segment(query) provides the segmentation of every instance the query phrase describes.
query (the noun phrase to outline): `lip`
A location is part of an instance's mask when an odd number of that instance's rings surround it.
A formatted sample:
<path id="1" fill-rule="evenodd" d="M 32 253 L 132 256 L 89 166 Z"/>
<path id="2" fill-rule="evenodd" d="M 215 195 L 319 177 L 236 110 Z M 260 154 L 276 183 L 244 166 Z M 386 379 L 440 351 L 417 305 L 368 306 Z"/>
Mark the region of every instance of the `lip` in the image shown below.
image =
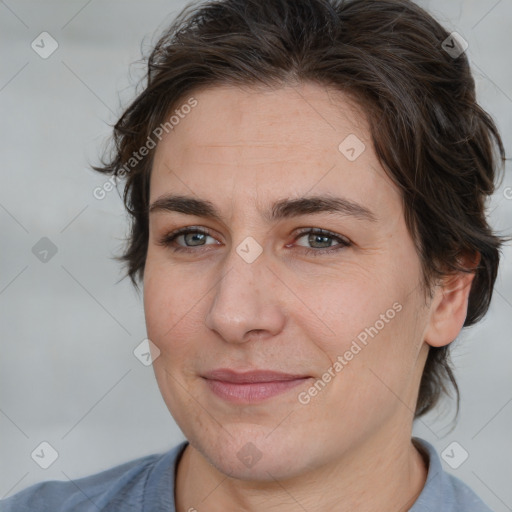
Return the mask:
<path id="1" fill-rule="evenodd" d="M 211 371 L 202 376 L 210 390 L 217 396 L 227 401 L 242 404 L 254 403 L 262 401 L 283 393 L 303 383 L 312 377 L 306 375 L 282 373 L 269 370 L 256 370 L 244 372 L 239 372 L 229 369 L 224 368 Z"/>

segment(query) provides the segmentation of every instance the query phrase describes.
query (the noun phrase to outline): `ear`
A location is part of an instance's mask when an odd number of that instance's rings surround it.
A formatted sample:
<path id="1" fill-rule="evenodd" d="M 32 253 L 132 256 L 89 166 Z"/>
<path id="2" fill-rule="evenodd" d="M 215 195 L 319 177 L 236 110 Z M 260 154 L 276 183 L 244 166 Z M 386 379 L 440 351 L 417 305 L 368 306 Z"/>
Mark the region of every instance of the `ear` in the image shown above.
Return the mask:
<path id="1" fill-rule="evenodd" d="M 467 315 L 468 301 L 472 282 L 475 276 L 474 271 L 472 273 L 460 272 L 446 276 L 438 286 L 436 290 L 430 306 L 430 318 L 424 335 L 424 339 L 427 344 L 434 347 L 441 347 L 447 345 L 456 339 L 464 324 Z M 480 260 L 480 254 L 476 253 L 473 257 L 466 256 L 459 260 L 466 268 L 474 270 L 477 266 Z"/>

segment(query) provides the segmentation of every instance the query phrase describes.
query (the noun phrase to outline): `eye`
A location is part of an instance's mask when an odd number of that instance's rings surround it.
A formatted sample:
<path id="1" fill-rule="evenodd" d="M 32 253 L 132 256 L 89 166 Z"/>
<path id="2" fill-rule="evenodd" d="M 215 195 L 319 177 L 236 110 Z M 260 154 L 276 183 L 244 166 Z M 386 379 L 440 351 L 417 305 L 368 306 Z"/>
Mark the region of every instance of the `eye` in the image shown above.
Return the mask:
<path id="1" fill-rule="evenodd" d="M 347 239 L 329 231 L 319 228 L 312 228 L 302 231 L 295 237 L 295 242 L 302 238 L 306 238 L 306 243 L 311 244 L 317 247 L 308 247 L 298 244 L 299 246 L 304 247 L 305 253 L 317 255 L 327 252 L 336 251 L 347 247 L 351 245 L 351 242 Z M 333 246 L 332 241 L 338 242 L 338 244 Z"/>
<path id="2" fill-rule="evenodd" d="M 158 243 L 160 245 L 171 248 L 177 252 L 183 251 L 188 252 L 193 251 L 193 247 L 198 247 L 206 245 L 205 241 L 207 237 L 213 238 L 209 233 L 209 231 L 202 228 L 189 227 L 178 230 L 164 236 Z M 176 245 L 176 242 L 181 238 L 186 245 Z"/>
<path id="3" fill-rule="evenodd" d="M 158 241 L 158 245 L 171 248 L 174 252 L 195 252 L 193 247 L 200 247 L 208 245 L 219 245 L 207 229 L 195 227 L 185 227 L 168 234 Z M 314 245 L 310 247 L 298 244 L 306 254 L 318 255 L 343 249 L 351 245 L 349 240 L 341 236 L 326 230 L 319 228 L 309 228 L 302 231 L 296 235 L 294 242 L 307 236 L 306 243 Z M 215 240 L 215 244 L 207 244 L 205 240 L 209 237 Z M 184 244 L 177 244 L 181 240 Z M 338 243 L 333 246 L 333 241 Z"/>

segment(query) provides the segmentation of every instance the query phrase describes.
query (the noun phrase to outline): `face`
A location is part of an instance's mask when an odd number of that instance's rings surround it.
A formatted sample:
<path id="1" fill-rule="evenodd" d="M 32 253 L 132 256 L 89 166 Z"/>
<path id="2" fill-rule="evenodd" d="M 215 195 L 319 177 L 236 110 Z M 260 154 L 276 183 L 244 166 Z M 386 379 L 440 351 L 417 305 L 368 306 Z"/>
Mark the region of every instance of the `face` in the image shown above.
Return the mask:
<path id="1" fill-rule="evenodd" d="M 144 303 L 148 336 L 161 352 L 153 366 L 161 392 L 170 412 L 193 447 L 221 472 L 243 479 L 285 478 L 305 472 L 399 436 L 409 436 L 418 386 L 426 354 L 423 336 L 429 319 L 421 283 L 420 261 L 405 224 L 400 194 L 376 160 L 364 114 L 343 94 L 312 83 L 297 88 L 249 89 L 219 86 L 195 92 L 196 106 L 157 145 L 151 178 L 149 227 L 150 234 L 144 278 Z"/>

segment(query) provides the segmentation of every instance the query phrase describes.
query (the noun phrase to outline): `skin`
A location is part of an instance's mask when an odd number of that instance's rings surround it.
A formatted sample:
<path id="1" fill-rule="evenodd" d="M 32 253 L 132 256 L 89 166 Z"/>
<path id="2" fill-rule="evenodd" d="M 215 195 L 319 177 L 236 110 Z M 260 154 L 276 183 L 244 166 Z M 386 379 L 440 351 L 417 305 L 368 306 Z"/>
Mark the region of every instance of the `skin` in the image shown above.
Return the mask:
<path id="1" fill-rule="evenodd" d="M 443 346 L 454 340 L 464 323 L 472 275 L 455 275 L 436 286 L 432 300 L 425 300 L 419 258 L 405 224 L 400 194 L 375 157 L 365 115 L 345 94 L 312 83 L 273 89 L 217 86 L 194 92 L 198 105 L 157 145 L 151 178 L 150 203 L 172 192 L 211 201 L 222 214 L 221 221 L 169 211 L 154 211 L 149 218 L 150 235 L 144 278 L 144 303 L 148 336 L 161 352 L 153 366 L 165 404 L 190 443 L 178 464 L 175 492 L 177 511 L 274 510 L 400 511 L 409 509 L 424 486 L 428 467 L 411 440 L 412 423 L 419 385 L 429 346 Z M 242 405 L 228 403 L 212 393 L 201 376 L 205 371 L 226 367 L 240 370 L 267 369 L 311 376 L 310 380 L 288 392 L 258 403 Z M 326 212 L 269 222 L 264 214 L 275 200 L 315 195 L 342 196 L 373 211 L 375 222 Z M 349 349 L 355 337 L 378 320 L 396 302 L 402 308 L 306 406 L 297 401 L 298 393 L 309 389 Z M 169 233 L 189 225 L 210 230 L 199 246 L 192 235 L 178 237 L 173 246 L 189 248 L 191 252 L 176 252 L 158 242 Z M 348 134 L 355 134 L 367 147 L 355 161 L 349 161 L 337 148 Z M 254 262 L 248 264 L 235 249 L 250 235 L 264 250 Z M 324 228 L 352 242 L 344 247 L 335 239 L 320 240 L 296 233 L 301 228 Z M 262 456 L 252 467 L 245 466 L 236 454 L 251 442 Z M 330 246 L 338 249 L 316 255 L 305 253 Z"/>

